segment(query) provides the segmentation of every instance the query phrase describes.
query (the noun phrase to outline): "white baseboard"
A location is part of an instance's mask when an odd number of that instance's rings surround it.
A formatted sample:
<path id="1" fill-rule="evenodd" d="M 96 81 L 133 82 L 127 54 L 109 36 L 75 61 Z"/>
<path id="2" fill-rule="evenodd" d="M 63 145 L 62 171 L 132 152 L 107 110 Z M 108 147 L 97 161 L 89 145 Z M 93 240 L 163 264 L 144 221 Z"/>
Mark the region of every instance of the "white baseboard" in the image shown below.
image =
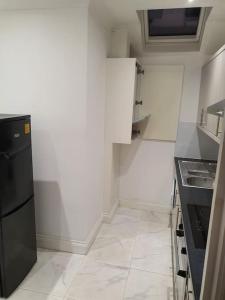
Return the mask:
<path id="1" fill-rule="evenodd" d="M 87 254 L 89 250 L 97 235 L 103 220 L 102 216 L 96 223 L 94 227 L 93 227 L 86 240 L 84 241 L 80 241 L 74 240 L 64 239 L 60 237 L 52 235 L 38 234 L 37 235 L 37 247 L 39 248 L 43 248 L 47 249 L 60 251 L 64 252 L 68 252 L 76 254 L 83 254 L 83 255 Z"/>
<path id="2" fill-rule="evenodd" d="M 111 212 L 104 212 L 103 215 L 103 222 L 106 223 L 110 223 L 112 221 L 113 217 L 114 216 L 117 209 L 119 205 L 119 201 L 116 201 L 112 207 L 110 211 Z"/>
<path id="3" fill-rule="evenodd" d="M 145 202 L 133 199 L 128 199 L 130 200 L 124 199 L 120 199 L 119 204 L 120 206 L 130 208 L 142 210 L 146 210 L 148 211 L 153 210 L 157 212 L 169 214 L 171 210 L 171 209 L 169 206 L 157 205 L 153 203 L 149 202 Z"/>

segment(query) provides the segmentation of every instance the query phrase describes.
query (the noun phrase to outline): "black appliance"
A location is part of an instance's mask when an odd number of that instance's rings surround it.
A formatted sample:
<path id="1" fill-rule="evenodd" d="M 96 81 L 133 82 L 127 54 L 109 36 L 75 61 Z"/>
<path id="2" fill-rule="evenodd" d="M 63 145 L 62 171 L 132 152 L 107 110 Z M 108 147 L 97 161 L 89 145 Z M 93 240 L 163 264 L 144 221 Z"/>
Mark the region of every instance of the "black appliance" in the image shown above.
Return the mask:
<path id="1" fill-rule="evenodd" d="M 188 210 L 191 226 L 195 247 L 198 249 L 204 249 L 206 248 L 208 232 L 209 222 L 211 210 L 211 207 L 198 205 L 188 205 Z"/>
<path id="2" fill-rule="evenodd" d="M 8 297 L 17 287 L 22 281 L 35 263 L 37 259 L 35 219 L 34 197 L 33 184 L 32 151 L 31 142 L 31 125 L 30 116 L 10 115 L 0 114 L 0 291 L 1 297 Z"/>

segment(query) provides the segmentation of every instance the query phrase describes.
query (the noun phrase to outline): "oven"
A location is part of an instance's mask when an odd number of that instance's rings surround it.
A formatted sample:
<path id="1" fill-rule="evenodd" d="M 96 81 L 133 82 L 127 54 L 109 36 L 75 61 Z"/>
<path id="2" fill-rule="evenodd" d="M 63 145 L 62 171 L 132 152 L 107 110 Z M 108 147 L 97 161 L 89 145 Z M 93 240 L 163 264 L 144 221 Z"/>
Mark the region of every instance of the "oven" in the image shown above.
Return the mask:
<path id="1" fill-rule="evenodd" d="M 175 277 L 174 279 L 175 287 L 175 291 L 177 299 L 178 300 L 183 300 L 184 298 L 186 283 L 188 268 L 187 250 L 186 245 L 183 227 L 181 210 L 178 210 L 178 220 L 177 227 L 174 233 L 174 253 L 175 257 L 174 268 L 174 273 Z"/>
<path id="2" fill-rule="evenodd" d="M 173 276 L 174 290 L 175 300 L 185 300 L 185 295 L 187 278 L 188 270 L 188 262 L 186 246 L 181 209 L 180 204 L 179 192 L 176 179 L 175 177 L 174 182 L 174 190 L 172 202 L 172 224 L 171 228 L 172 244 Z"/>

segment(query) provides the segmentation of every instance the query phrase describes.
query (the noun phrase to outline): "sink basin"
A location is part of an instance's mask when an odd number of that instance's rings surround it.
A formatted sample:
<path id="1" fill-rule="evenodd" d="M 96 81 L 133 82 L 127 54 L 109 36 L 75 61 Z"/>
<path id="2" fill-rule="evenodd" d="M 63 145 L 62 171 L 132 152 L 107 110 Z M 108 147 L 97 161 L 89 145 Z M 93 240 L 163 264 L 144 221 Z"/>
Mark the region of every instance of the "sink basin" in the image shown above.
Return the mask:
<path id="1" fill-rule="evenodd" d="M 201 171 L 205 173 L 216 173 L 216 169 L 217 165 L 216 163 L 205 162 L 187 161 L 179 161 L 180 167 L 181 165 L 183 169 L 184 168 L 188 171 L 200 172 Z"/>
<path id="2" fill-rule="evenodd" d="M 206 162 L 186 161 L 179 161 L 180 173 L 181 173 L 182 181 L 183 186 L 194 187 L 198 188 L 213 189 L 213 185 L 215 177 L 217 164 L 215 163 Z"/>
<path id="3" fill-rule="evenodd" d="M 213 184 L 214 180 L 212 178 L 200 177 L 196 177 L 198 176 L 194 177 L 193 176 L 191 177 L 187 177 L 187 179 L 186 180 L 188 185 L 191 186 L 200 187 L 204 188 L 211 189 L 213 188 Z"/>
<path id="4" fill-rule="evenodd" d="M 207 171 L 202 171 L 192 170 L 187 172 L 189 173 L 187 174 L 200 177 L 212 178 L 215 178 L 215 174 L 214 173 L 210 173 Z"/>

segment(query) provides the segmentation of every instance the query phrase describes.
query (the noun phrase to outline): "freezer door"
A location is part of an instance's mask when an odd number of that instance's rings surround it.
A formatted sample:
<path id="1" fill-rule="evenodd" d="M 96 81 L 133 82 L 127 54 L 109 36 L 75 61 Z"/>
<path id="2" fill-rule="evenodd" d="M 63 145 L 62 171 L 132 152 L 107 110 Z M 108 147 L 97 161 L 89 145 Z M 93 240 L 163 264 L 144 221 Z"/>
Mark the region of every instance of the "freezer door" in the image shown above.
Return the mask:
<path id="1" fill-rule="evenodd" d="M 22 281 L 28 273 L 36 261 L 37 260 L 36 241 L 35 220 L 34 199 L 32 199 L 23 206 L 18 210 L 14 212 L 6 217 L 2 218 L 1 223 L 1 246 L 0 251 L 1 257 L 1 268 L 2 296 L 7 297 L 13 292 Z"/>
<path id="2" fill-rule="evenodd" d="M 30 119 L 18 120 L 20 121 L 7 122 L 0 125 L 0 194 L 1 216 L 5 216 L 20 206 L 33 196 L 33 181 L 32 158 L 31 142 L 30 123 Z"/>

